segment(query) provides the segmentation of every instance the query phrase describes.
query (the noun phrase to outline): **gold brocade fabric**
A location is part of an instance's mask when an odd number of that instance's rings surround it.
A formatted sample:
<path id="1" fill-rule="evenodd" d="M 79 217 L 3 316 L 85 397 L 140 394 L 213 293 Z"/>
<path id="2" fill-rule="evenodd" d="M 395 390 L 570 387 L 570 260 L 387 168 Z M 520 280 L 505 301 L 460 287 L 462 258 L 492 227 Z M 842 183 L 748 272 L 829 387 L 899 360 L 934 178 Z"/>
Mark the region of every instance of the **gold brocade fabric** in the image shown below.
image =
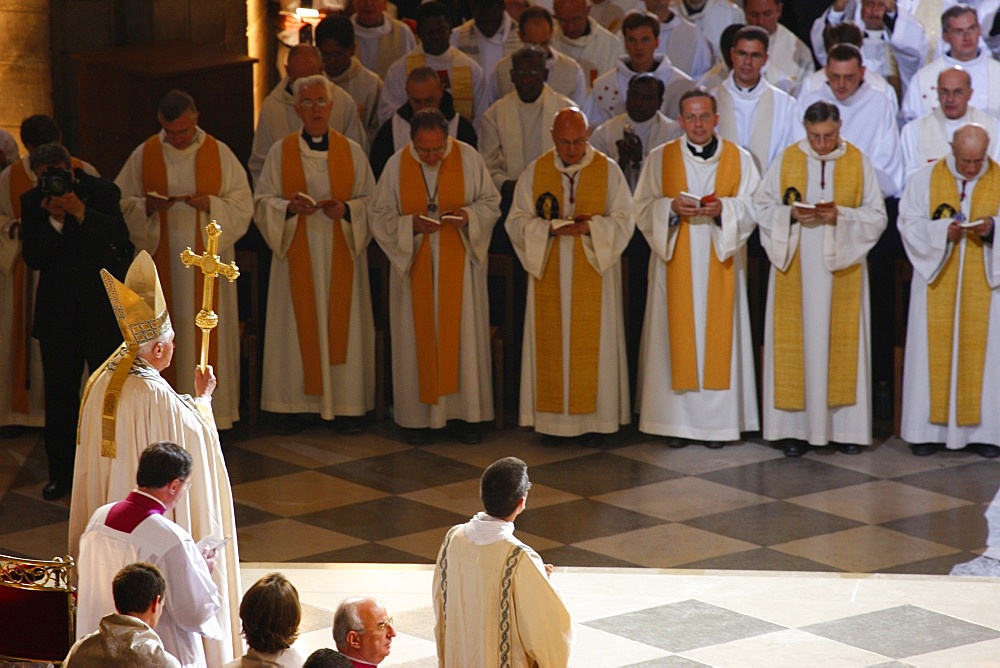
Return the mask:
<path id="1" fill-rule="evenodd" d="M 787 270 L 775 272 L 773 331 L 774 365 L 774 406 L 780 410 L 800 411 L 805 409 L 805 386 L 802 305 L 802 272 L 799 245 Z M 860 263 L 833 273 L 828 364 L 827 406 L 831 407 L 855 404 L 857 394 L 857 361 L 862 293 L 862 271 Z M 833 171 L 834 201 L 838 206 L 855 208 L 860 205 L 863 192 L 863 164 L 861 151 L 847 142 L 845 154 L 836 160 Z M 781 192 L 783 196 L 793 191 L 800 197 L 808 190 L 807 155 L 794 144 L 785 151 L 781 169 Z"/>
<path id="2" fill-rule="evenodd" d="M 956 421 L 959 426 L 979 425 L 981 418 L 982 390 L 992 292 L 986 279 L 982 239 L 970 229 L 964 232 L 966 244 L 963 266 L 959 266 L 959 244 L 954 243 L 942 269 L 927 288 L 927 323 L 929 371 L 930 421 L 937 424 L 948 424 L 953 361 L 956 300 L 959 304 L 958 321 L 959 336 L 956 391 Z M 990 159 L 988 167 L 977 183 L 970 200 L 970 221 L 996 215 L 1000 201 L 1000 167 Z M 956 212 L 961 210 L 960 196 L 955 178 L 942 158 L 933 168 L 930 186 L 930 218 L 939 217 L 939 212 L 948 207 Z"/>
<path id="3" fill-rule="evenodd" d="M 581 235 L 574 238 L 572 289 L 569 327 L 564 330 L 562 319 L 559 238 L 552 239 L 541 279 L 535 279 L 536 411 L 559 413 L 566 411 L 563 390 L 564 373 L 563 348 L 564 335 L 570 338 L 569 384 L 569 415 L 596 413 L 600 349 L 600 336 L 603 278 L 587 259 Z M 607 159 L 595 151 L 593 160 L 577 174 L 575 188 L 575 215 L 604 216 L 608 190 Z M 544 197 L 553 197 L 561 213 L 564 209 L 562 181 L 564 177 L 554 166 L 555 151 L 551 150 L 536 160 L 533 178 L 533 200 L 538 203 Z"/>
<path id="4" fill-rule="evenodd" d="M 306 215 L 299 215 L 296 228 L 288 252 L 289 277 L 304 376 L 305 395 L 319 395 L 323 394 L 318 337 L 319 327 Z M 346 362 L 354 270 L 354 260 L 345 238 L 340 220 L 331 221 L 333 232 L 332 265 L 329 289 L 329 306 L 327 322 L 329 365 L 342 364 Z M 348 141 L 339 133 L 330 130 L 327 166 L 331 197 L 346 203 L 351 197 L 355 175 L 353 159 Z M 282 186 L 284 197 L 290 200 L 299 192 L 309 194 L 299 144 L 299 133 L 293 133 L 284 138 L 282 146 Z"/>

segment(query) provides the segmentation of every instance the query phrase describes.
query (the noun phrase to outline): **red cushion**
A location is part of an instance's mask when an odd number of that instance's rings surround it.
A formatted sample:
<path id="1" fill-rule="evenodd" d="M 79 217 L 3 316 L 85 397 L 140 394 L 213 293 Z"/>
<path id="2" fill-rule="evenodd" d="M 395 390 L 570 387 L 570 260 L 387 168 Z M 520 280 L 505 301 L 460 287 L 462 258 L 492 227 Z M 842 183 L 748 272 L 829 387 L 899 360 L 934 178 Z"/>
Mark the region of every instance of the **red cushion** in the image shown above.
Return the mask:
<path id="1" fill-rule="evenodd" d="M 30 590 L 0 584 L 0 630 L 0 655 L 33 660 L 61 661 L 70 650 L 70 628 L 69 597 L 66 591 L 50 590 Z"/>

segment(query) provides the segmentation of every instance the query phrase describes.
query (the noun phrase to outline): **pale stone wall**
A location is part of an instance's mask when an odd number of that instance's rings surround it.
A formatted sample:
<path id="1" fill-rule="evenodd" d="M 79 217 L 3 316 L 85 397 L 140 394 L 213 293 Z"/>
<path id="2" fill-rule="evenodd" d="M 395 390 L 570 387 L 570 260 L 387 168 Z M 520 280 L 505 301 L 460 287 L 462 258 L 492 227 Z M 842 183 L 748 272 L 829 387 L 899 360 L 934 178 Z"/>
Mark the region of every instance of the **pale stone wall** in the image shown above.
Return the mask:
<path id="1" fill-rule="evenodd" d="M 5 45 L 0 51 L 0 118 L 0 127 L 17 137 L 21 121 L 27 116 L 37 113 L 51 114 L 53 109 L 52 97 L 51 54 L 48 0 L 0 0 L 0 44 Z"/>

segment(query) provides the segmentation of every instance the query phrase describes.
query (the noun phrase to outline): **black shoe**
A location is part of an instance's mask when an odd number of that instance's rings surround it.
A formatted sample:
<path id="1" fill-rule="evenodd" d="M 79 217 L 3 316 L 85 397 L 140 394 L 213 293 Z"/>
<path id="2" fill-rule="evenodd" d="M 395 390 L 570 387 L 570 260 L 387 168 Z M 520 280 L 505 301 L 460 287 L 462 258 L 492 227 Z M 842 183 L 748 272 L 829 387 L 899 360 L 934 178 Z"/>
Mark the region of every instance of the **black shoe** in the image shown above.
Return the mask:
<path id="1" fill-rule="evenodd" d="M 995 458 L 1000 456 L 1000 447 L 989 444 L 975 444 L 971 447 L 982 457 L 987 458 Z"/>
<path id="2" fill-rule="evenodd" d="M 284 436 L 297 434 L 305 429 L 307 425 L 306 421 L 300 414 L 289 414 L 281 413 L 277 415 L 273 431 L 275 434 Z"/>
<path id="3" fill-rule="evenodd" d="M 406 436 L 406 442 L 411 445 L 426 445 L 429 441 L 429 429 L 425 428 L 405 428 Z"/>
<path id="4" fill-rule="evenodd" d="M 604 434 L 596 433 L 586 433 L 580 437 L 579 441 L 584 447 L 597 448 L 606 445 L 606 438 Z"/>
<path id="5" fill-rule="evenodd" d="M 59 499 L 63 497 L 71 491 L 71 485 L 60 481 L 52 481 L 45 486 L 42 491 L 42 496 L 44 500 L 51 501 Z"/>
<path id="6" fill-rule="evenodd" d="M 681 438 L 677 437 L 667 437 L 666 442 L 667 446 L 671 448 L 677 449 L 686 447 L 689 443 L 685 440 Z"/>
<path id="7" fill-rule="evenodd" d="M 805 454 L 809 451 L 809 445 L 802 441 L 794 440 L 790 440 L 782 446 L 783 454 L 787 457 L 799 457 Z"/>
<path id="8" fill-rule="evenodd" d="M 911 451 L 913 455 L 920 457 L 933 456 L 936 452 L 938 447 L 936 443 L 915 443 L 910 445 Z"/>
<path id="9" fill-rule="evenodd" d="M 464 422 L 458 427 L 457 434 L 457 438 L 460 443 L 472 445 L 481 443 L 481 436 L 479 426 L 477 423 L 472 423 Z"/>
<path id="10" fill-rule="evenodd" d="M 355 435 L 362 432 L 362 418 L 359 416 L 337 416 L 333 421 L 332 426 L 335 432 L 345 435 Z"/>
<path id="11" fill-rule="evenodd" d="M 540 434 L 540 441 L 542 445 L 551 447 L 558 446 L 562 445 L 567 439 L 563 437 L 554 435 L 546 434 Z"/>
<path id="12" fill-rule="evenodd" d="M 837 449 L 844 454 L 855 455 L 860 454 L 862 450 L 861 446 L 857 444 L 847 443 L 842 443 L 837 445 Z"/>
<path id="13" fill-rule="evenodd" d="M 710 449 L 720 449 L 724 447 L 724 443 L 717 441 L 705 441 L 705 446 Z"/>

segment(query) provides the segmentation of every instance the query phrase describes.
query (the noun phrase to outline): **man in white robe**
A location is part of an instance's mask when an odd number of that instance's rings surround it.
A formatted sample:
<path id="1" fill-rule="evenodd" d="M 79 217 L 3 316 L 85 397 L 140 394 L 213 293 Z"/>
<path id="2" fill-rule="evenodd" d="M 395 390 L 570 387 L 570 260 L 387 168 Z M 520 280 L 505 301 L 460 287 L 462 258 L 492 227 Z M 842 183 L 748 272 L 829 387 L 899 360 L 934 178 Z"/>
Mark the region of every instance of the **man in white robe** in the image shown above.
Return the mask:
<path id="1" fill-rule="evenodd" d="M 970 102 L 973 106 L 993 116 L 1000 117 L 1000 63 L 995 60 L 991 52 L 980 44 L 981 29 L 976 11 L 966 5 L 956 5 L 942 14 L 942 25 L 947 27 L 942 32 L 945 49 L 943 54 L 918 70 L 903 99 L 900 114 L 900 123 L 905 123 L 933 111 L 938 103 L 936 91 L 937 77 L 941 70 L 958 65 L 965 69 L 970 75 L 974 92 Z"/>
<path id="2" fill-rule="evenodd" d="M 389 67 L 398 59 L 415 48 L 417 44 L 414 34 L 405 23 L 392 17 L 386 12 L 387 0 L 354 0 L 355 12 L 351 18 L 354 23 L 358 49 L 358 58 L 366 68 L 385 80 Z"/>
<path id="3" fill-rule="evenodd" d="M 354 102 L 358 117 L 364 129 L 364 142 L 359 142 L 363 148 L 367 147 L 379 128 L 378 107 L 383 83 L 376 74 L 364 67 L 356 56 L 356 42 L 353 24 L 347 17 L 337 15 L 323 20 L 316 28 L 315 36 L 317 46 L 322 56 L 324 72 L 334 84 L 348 94 Z"/>
<path id="4" fill-rule="evenodd" d="M 167 378 L 179 392 L 193 391 L 193 370 L 198 360 L 202 335 L 192 319 L 202 307 L 202 271 L 185 267 L 180 259 L 180 252 L 189 247 L 200 255 L 207 246 L 206 225 L 214 219 L 221 227 L 217 253 L 223 262 L 233 261 L 235 243 L 247 232 L 253 212 L 252 194 L 243 166 L 230 149 L 197 126 L 198 113 L 192 98 L 181 91 L 170 91 L 161 102 L 158 117 L 162 130 L 135 149 L 114 181 L 121 190 L 121 204 L 131 240 L 138 251 L 147 250 L 158 264 L 159 271 L 169 278 L 167 292 L 168 307 L 176 313 L 191 314 L 177 330 L 176 373 L 167 372 Z M 239 418 L 240 358 L 236 284 L 230 281 L 216 280 L 215 312 L 219 315 L 219 325 L 212 333 L 211 362 L 224 382 L 214 396 L 215 422 L 220 429 L 229 429 Z"/>
<path id="5" fill-rule="evenodd" d="M 557 93 L 573 100 L 575 105 L 582 105 L 586 99 L 587 88 L 582 68 L 571 58 L 551 48 L 553 25 L 551 14 L 542 7 L 531 7 L 523 13 L 519 22 L 519 35 L 523 46 L 537 46 L 545 52 L 544 66 L 548 73 L 547 85 Z M 507 56 L 498 62 L 492 73 L 490 84 L 492 97 L 496 100 L 514 91 L 515 87 L 511 78 L 512 56 Z"/>
<path id="6" fill-rule="evenodd" d="M 217 382 L 211 365 L 194 373 L 196 397 L 178 394 L 160 374 L 173 362 L 174 333 L 153 260 L 144 250 L 137 255 L 130 268 L 124 286 L 104 271 L 104 282 L 126 341 L 91 377 L 83 395 L 69 522 L 68 552 L 75 557 L 79 557 L 81 537 L 95 511 L 103 505 L 126 497 L 134 487 L 141 454 L 149 444 L 167 440 L 181 445 L 195 460 L 188 491 L 165 516 L 198 541 L 233 538 L 220 550 L 211 576 L 220 593 L 221 608 L 216 618 L 223 629 L 219 641 L 207 643 L 205 649 L 210 665 L 220 665 L 243 653 L 238 612 L 241 593 L 238 547 L 231 487 L 217 431 L 212 418 L 212 396 Z"/>
<path id="7" fill-rule="evenodd" d="M 986 154 L 990 138 L 982 126 L 966 125 L 955 132 L 948 156 L 918 171 L 908 185 L 901 200 L 899 228 L 909 258 L 913 265 L 907 333 L 901 435 L 917 456 L 931 455 L 941 443 L 950 451 L 968 446 L 985 458 L 1000 457 L 1000 415 L 996 400 L 1000 393 L 1000 256 L 995 240 L 995 226 L 1000 203 L 1000 166 Z"/>
<path id="8" fill-rule="evenodd" d="M 756 382 L 747 297 L 745 244 L 755 227 L 751 197 L 760 179 L 751 154 L 714 133 L 718 118 L 715 99 L 702 89 L 691 91 L 682 98 L 679 121 L 686 135 L 651 152 L 635 194 L 637 225 L 650 245 L 649 284 L 639 366 L 639 430 L 670 437 L 672 447 L 684 446 L 690 438 L 714 448 L 739 439 L 741 432 L 758 430 Z"/>
<path id="9" fill-rule="evenodd" d="M 405 80 L 410 71 L 420 66 L 428 66 L 435 70 L 452 96 L 457 112 L 478 127 L 478 119 L 492 102 L 484 71 L 477 62 L 450 44 L 451 29 L 445 9 L 440 3 L 432 2 L 421 5 L 416 30 L 422 44 L 401 57 L 390 66 L 384 78 L 383 94 L 380 101 L 379 120 L 384 123 L 406 101 Z"/>
<path id="10" fill-rule="evenodd" d="M 553 13 L 557 24 L 553 35 L 552 46 L 578 63 L 583 71 L 588 91 L 600 75 L 615 68 L 618 58 L 624 51 L 621 41 L 611 32 L 603 27 L 593 18 L 589 17 L 587 0 L 555 0 Z"/>
<path id="11" fill-rule="evenodd" d="M 428 429 L 445 427 L 448 420 L 460 420 L 459 439 L 472 443 L 479 441 L 478 423 L 494 418 L 489 338 L 487 282 L 488 249 L 493 228 L 499 216 L 500 198 L 481 154 L 468 145 L 447 136 L 447 122 L 437 109 L 422 109 L 411 119 L 411 141 L 388 161 L 368 206 L 372 234 L 390 260 L 390 327 L 392 342 L 394 420 L 407 431 L 410 443 L 425 443 L 430 436 Z"/>
<path id="12" fill-rule="evenodd" d="M 645 0 L 646 10 L 657 17 L 659 30 L 659 40 L 658 51 L 668 57 L 674 65 L 694 79 L 698 79 L 711 68 L 713 61 L 713 52 L 712 47 L 696 25 L 672 10 L 670 0 Z"/>
<path id="13" fill-rule="evenodd" d="M 360 431 L 360 417 L 375 406 L 374 330 L 366 250 L 370 241 L 366 205 L 375 183 L 362 147 L 329 129 L 330 85 L 321 74 L 297 80 L 295 87 L 296 108 L 303 122 L 303 133 L 290 135 L 271 148 L 255 192 L 255 221 L 272 253 L 268 295 L 261 405 L 262 409 L 284 415 L 316 413 L 328 421 L 337 417 L 334 426 L 347 434 Z"/>
<path id="14" fill-rule="evenodd" d="M 300 45 L 292 49 L 288 62 L 288 75 L 264 98 L 255 132 L 248 167 L 255 184 L 259 176 L 264 160 L 271 147 L 283 137 L 301 128 L 301 121 L 295 112 L 291 87 L 296 79 L 324 72 L 322 54 L 313 45 Z M 349 94 L 338 86 L 333 97 L 333 109 L 331 115 L 331 128 L 362 145 L 367 147 L 367 137 L 354 101 Z"/>
<path id="15" fill-rule="evenodd" d="M 806 139 L 786 148 L 772 164 L 753 198 L 762 244 L 772 264 L 768 287 L 763 366 L 763 437 L 769 441 L 782 440 L 785 456 L 802 456 L 810 447 L 837 443 L 842 453 L 855 454 L 871 442 L 870 332 L 866 256 L 887 226 L 886 214 L 875 171 L 866 156 L 856 147 L 840 139 L 840 111 L 832 103 L 816 102 L 805 111 Z"/>
<path id="16" fill-rule="evenodd" d="M 681 17 L 695 24 L 709 43 L 712 50 L 714 63 L 721 61 L 720 42 L 723 31 L 731 24 L 745 24 L 746 19 L 742 8 L 729 0 L 672 0 L 672 9 Z"/>
<path id="17" fill-rule="evenodd" d="M 620 258 L 634 232 L 631 191 L 616 163 L 594 149 L 588 141 L 589 129 L 585 116 L 576 108 L 562 110 L 551 125 L 554 148 L 527 166 L 516 184 L 511 212 L 505 224 L 510 240 L 529 278 L 526 304 L 521 374 L 520 425 L 532 427 L 547 440 L 583 436 L 586 442 L 596 444 L 631 420 L 623 311 Z"/>
<path id="18" fill-rule="evenodd" d="M 665 91 L 661 110 L 669 119 L 678 116 L 678 103 L 682 94 L 695 86 L 691 77 L 672 65 L 670 58 L 657 53 L 658 38 L 658 25 L 655 18 L 647 14 L 635 12 L 626 16 L 622 27 L 627 55 L 619 58 L 615 69 L 606 72 L 596 79 L 583 109 L 590 123 L 595 126 L 613 117 L 625 112 L 625 100 L 628 83 L 635 74 L 650 72 L 664 83 Z"/>
<path id="19" fill-rule="evenodd" d="M 987 132 L 990 138 L 988 153 L 994 160 L 1000 159 L 1000 121 L 969 105 L 973 91 L 969 74 L 959 67 L 944 69 L 938 76 L 937 94 L 940 106 L 932 112 L 907 123 L 902 129 L 900 138 L 904 164 L 904 183 L 908 183 L 912 177 L 919 169 L 948 155 L 952 136 L 958 128 L 973 123 L 981 125 Z"/>
<path id="20" fill-rule="evenodd" d="M 544 563 L 538 553 L 514 536 L 514 520 L 525 508 L 530 483 L 525 462 L 513 457 L 505 457 L 488 466 L 481 477 L 480 494 L 484 510 L 465 523 L 452 527 L 445 536 L 436 561 L 432 588 L 438 663 L 445 668 L 464 668 L 472 666 L 564 666 L 568 665 L 573 639 L 572 622 L 563 600 L 551 582 L 552 566 Z"/>
<path id="21" fill-rule="evenodd" d="M 794 96 L 801 81 L 815 70 L 811 49 L 790 30 L 778 22 L 784 5 L 777 0 L 745 0 L 744 7 L 747 24 L 762 27 L 768 32 L 770 40 L 769 49 L 769 63 L 764 73 L 766 80 Z"/>
<path id="22" fill-rule="evenodd" d="M 767 54 L 768 38 L 766 31 L 756 26 L 747 26 L 737 31 L 730 55 L 734 68 L 722 85 L 712 91 L 718 103 L 719 117 L 718 133 L 721 138 L 731 141 L 750 152 L 759 172 L 766 170 L 777 154 L 787 146 L 804 137 L 804 131 L 798 119 L 798 107 L 795 99 L 769 83 L 761 75 L 768 58 Z"/>
<path id="23" fill-rule="evenodd" d="M 480 0 L 474 4 L 473 17 L 452 31 L 450 40 L 452 45 L 478 62 L 485 73 L 492 73 L 501 59 L 508 56 L 521 47 L 521 41 L 518 35 L 517 24 L 506 12 L 503 0 Z"/>
<path id="24" fill-rule="evenodd" d="M 217 557 L 216 550 L 196 545 L 190 534 L 164 516 L 178 504 L 191 484 L 193 458 L 181 446 L 171 442 L 154 442 L 143 451 L 135 477 L 136 487 L 121 501 L 105 505 L 94 512 L 81 539 L 79 560 L 77 639 L 97 631 L 103 617 L 116 611 L 111 584 L 121 568 L 137 562 L 149 563 L 163 573 L 170 595 L 163 598 L 163 614 L 157 625 L 157 631 L 167 652 L 175 657 L 184 667 L 201 668 L 209 666 L 205 643 L 223 639 L 223 631 L 217 616 L 222 608 L 220 592 L 211 575 Z"/>
<path id="25" fill-rule="evenodd" d="M 624 17 L 625 11 L 617 4 L 612 0 L 590 0 L 588 4 L 590 5 L 590 12 L 597 23 L 601 26 L 613 33 L 619 30 L 621 22 Z"/>

